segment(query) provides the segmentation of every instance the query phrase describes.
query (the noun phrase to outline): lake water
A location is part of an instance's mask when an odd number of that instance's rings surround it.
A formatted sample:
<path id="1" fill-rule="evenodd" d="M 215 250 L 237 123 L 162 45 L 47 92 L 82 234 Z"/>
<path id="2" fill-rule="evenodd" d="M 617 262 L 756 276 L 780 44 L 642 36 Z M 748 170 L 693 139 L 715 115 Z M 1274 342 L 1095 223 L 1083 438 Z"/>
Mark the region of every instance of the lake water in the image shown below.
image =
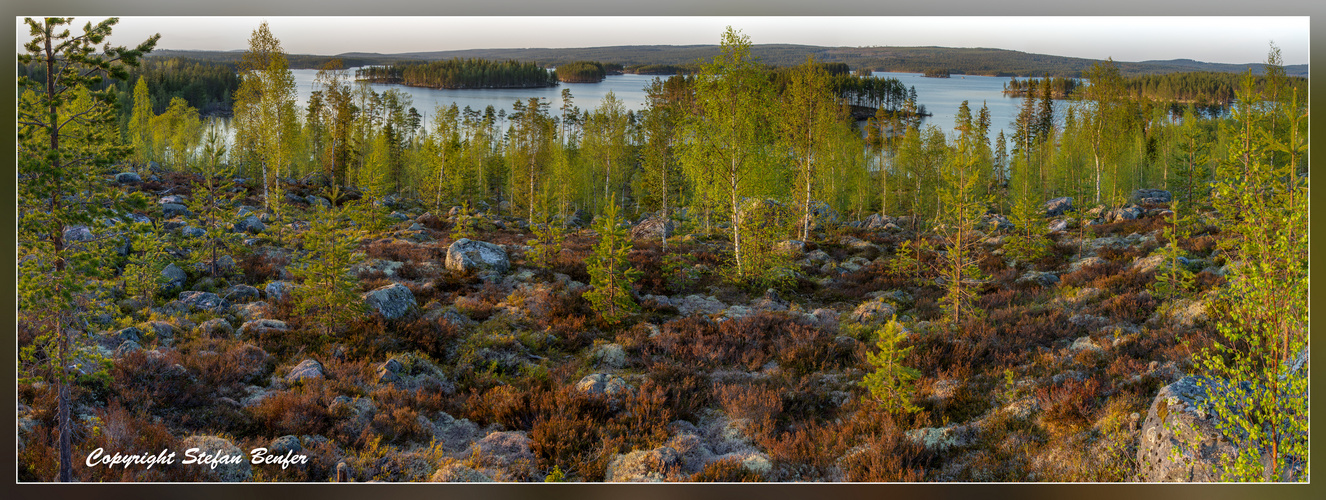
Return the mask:
<path id="1" fill-rule="evenodd" d="M 646 107 L 645 88 L 656 76 L 623 74 L 607 76 L 604 81 L 597 83 L 564 83 L 556 87 L 524 89 L 474 89 L 454 90 L 413 87 L 394 84 L 368 84 L 376 92 L 395 89 L 411 96 L 415 108 L 430 122 L 438 105 L 448 106 L 454 102 L 461 110 L 468 106 L 481 112 L 489 105 L 510 112 L 515 101 L 538 97 L 547 100 L 554 115 L 562 105 L 561 92 L 563 88 L 570 89 L 574 105 L 584 110 L 593 110 L 609 92 L 613 92 L 626 109 L 640 111 Z M 948 133 L 952 132 L 957 111 L 961 102 L 967 100 L 975 118 L 983 101 L 991 112 L 991 143 L 1002 129 L 1010 139 L 1013 128 L 1010 124 L 1016 116 L 1021 99 L 1006 97 L 1001 91 L 1010 78 L 966 75 L 958 75 L 951 78 L 928 78 L 912 73 L 875 72 L 875 76 L 897 78 L 906 86 L 916 88 L 918 100 L 932 115 L 923 124 L 933 124 Z M 317 70 L 293 70 L 302 109 L 313 90 Z"/>

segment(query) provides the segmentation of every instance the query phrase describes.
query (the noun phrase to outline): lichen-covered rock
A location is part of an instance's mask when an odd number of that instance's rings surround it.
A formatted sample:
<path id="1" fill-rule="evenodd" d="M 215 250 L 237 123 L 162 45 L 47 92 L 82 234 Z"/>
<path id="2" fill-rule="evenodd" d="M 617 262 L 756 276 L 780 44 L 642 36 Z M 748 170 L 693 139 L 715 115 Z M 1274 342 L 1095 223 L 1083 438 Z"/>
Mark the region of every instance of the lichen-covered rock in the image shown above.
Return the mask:
<path id="1" fill-rule="evenodd" d="M 240 482 L 252 480 L 252 467 L 248 455 L 229 440 L 216 436 L 191 436 L 184 439 L 183 446 L 186 450 L 196 449 L 195 455 L 200 456 L 204 454 L 213 458 L 219 464 L 214 467 L 209 464 L 198 467 L 213 480 L 224 482 Z"/>
<path id="2" fill-rule="evenodd" d="M 183 287 L 187 279 L 187 274 L 180 268 L 176 264 L 172 263 L 167 266 L 162 270 L 161 275 L 164 282 L 164 289 L 168 290 Z"/>
<path id="3" fill-rule="evenodd" d="M 234 232 L 239 232 L 243 233 L 256 234 L 260 233 L 265 230 L 265 226 L 257 215 L 249 215 L 240 221 L 235 223 L 233 227 Z"/>
<path id="4" fill-rule="evenodd" d="M 1172 202 L 1172 195 L 1169 191 L 1160 189 L 1137 189 L 1130 195 L 1130 203 L 1139 205 L 1144 204 L 1166 204 Z"/>
<path id="5" fill-rule="evenodd" d="M 620 369 L 625 365 L 627 357 L 623 347 L 619 344 L 605 344 L 595 350 L 593 356 L 600 366 L 607 368 Z"/>
<path id="6" fill-rule="evenodd" d="M 315 379 L 324 377 L 323 367 L 318 361 L 311 359 L 306 359 L 294 367 L 286 377 L 287 383 L 293 383 L 305 380 Z"/>
<path id="7" fill-rule="evenodd" d="M 285 435 L 274 439 L 269 445 L 269 450 L 271 455 L 284 455 L 289 452 L 299 453 L 303 449 L 297 436 L 291 435 Z"/>
<path id="8" fill-rule="evenodd" d="M 508 254 L 502 247 L 491 243 L 463 238 L 449 245 L 446 260 L 446 268 L 453 271 L 464 272 L 494 271 L 500 273 L 506 272 L 510 266 Z"/>
<path id="9" fill-rule="evenodd" d="M 493 480 L 487 476 L 458 462 L 451 462 L 438 469 L 431 477 L 430 481 L 435 482 L 451 482 L 455 483 L 474 482 L 492 482 Z"/>
<path id="10" fill-rule="evenodd" d="M 1217 464 L 1227 456 L 1237 453 L 1233 445 L 1223 438 L 1215 426 L 1214 417 L 1207 408 L 1207 390 L 1196 377 L 1185 377 L 1161 389 L 1151 405 L 1143 424 L 1137 454 L 1138 480 L 1148 482 L 1207 482 L 1220 480 Z"/>
<path id="11" fill-rule="evenodd" d="M 439 412 L 437 418 L 432 421 L 432 426 L 434 439 L 443 446 L 444 451 L 450 452 L 457 452 L 469 449 L 471 444 L 482 437 L 479 425 L 467 419 L 457 419 L 444 412 Z"/>
<path id="12" fill-rule="evenodd" d="M 1144 213 L 1139 207 L 1131 206 L 1129 207 L 1123 207 L 1110 210 L 1104 214 L 1105 223 L 1112 223 L 1127 220 L 1134 220 L 1140 217 Z"/>
<path id="13" fill-rule="evenodd" d="M 1141 273 L 1156 271 L 1160 269 L 1165 263 L 1165 255 L 1157 254 L 1146 257 L 1140 257 L 1134 260 L 1131 267 Z"/>
<path id="14" fill-rule="evenodd" d="M 660 482 L 665 481 L 676 474 L 682 467 L 681 455 L 677 451 L 666 445 L 652 450 L 638 450 L 623 454 L 616 455 L 608 465 L 605 475 L 605 482 Z"/>
<path id="15" fill-rule="evenodd" d="M 84 225 L 77 225 L 66 228 L 63 233 L 63 239 L 67 242 L 83 242 L 95 239 L 94 235 L 88 227 Z"/>
<path id="16" fill-rule="evenodd" d="M 1073 210 L 1073 197 L 1061 197 L 1047 201 L 1045 205 L 1046 215 L 1048 217 L 1058 217 Z"/>
<path id="17" fill-rule="evenodd" d="M 630 387 L 623 378 L 616 375 L 601 373 L 596 373 L 585 376 L 576 384 L 575 389 L 579 392 L 590 396 L 605 395 L 609 397 L 614 397 L 626 394 L 630 389 Z"/>
<path id="18" fill-rule="evenodd" d="M 163 218 L 170 219 L 181 216 L 192 216 L 193 214 L 185 205 L 176 203 L 165 203 L 160 205 L 163 213 Z"/>
<path id="19" fill-rule="evenodd" d="M 658 216 L 652 216 L 643 220 L 631 229 L 630 235 L 632 239 L 639 240 L 657 240 L 664 238 L 671 237 L 675 228 L 675 224 L 669 219 L 665 219 Z"/>
<path id="20" fill-rule="evenodd" d="M 265 292 L 268 299 L 274 301 L 280 302 L 290 296 L 294 286 L 290 283 L 285 281 L 274 281 L 269 283 L 265 287 Z"/>
<path id="21" fill-rule="evenodd" d="M 225 299 L 234 303 L 246 303 L 254 301 L 260 297 L 260 293 L 258 289 L 248 285 L 238 284 L 228 288 L 222 293 Z"/>
<path id="22" fill-rule="evenodd" d="M 1049 287 L 1055 285 L 1060 281 L 1059 277 L 1049 272 L 1033 271 L 1028 271 L 1015 281 L 1019 284 L 1034 284 L 1043 287 Z"/>
<path id="23" fill-rule="evenodd" d="M 266 336 L 270 334 L 286 332 L 290 329 L 285 322 L 273 319 L 258 319 L 243 323 L 239 330 L 239 337 L 246 339 L 251 339 Z"/>
<path id="24" fill-rule="evenodd" d="M 1109 263 L 1105 259 L 1094 256 L 1090 256 L 1073 262 L 1069 265 L 1069 272 L 1071 273 L 1076 272 L 1084 268 L 1102 265 Z"/>
<path id="25" fill-rule="evenodd" d="M 1171 318 L 1180 326 L 1190 327 L 1208 320 L 1208 307 L 1205 301 L 1199 300 L 1181 299 L 1173 304 L 1171 311 Z"/>
<path id="26" fill-rule="evenodd" d="M 857 306 L 849 316 L 849 321 L 861 324 L 885 323 L 894 317 L 897 313 L 896 307 L 888 300 L 881 297 L 863 303 Z"/>
<path id="27" fill-rule="evenodd" d="M 727 308 L 727 305 L 711 296 L 691 295 L 678 299 L 672 300 L 672 304 L 682 316 L 689 316 L 695 314 L 709 315 L 715 314 Z"/>
<path id="28" fill-rule="evenodd" d="M 939 428 L 923 428 L 906 431 L 906 436 L 914 442 L 923 446 L 928 450 L 935 451 L 945 451 L 951 448 L 965 446 L 971 443 L 973 439 L 974 429 L 964 425 L 952 424 Z"/>
<path id="29" fill-rule="evenodd" d="M 384 319 L 393 320 L 403 317 L 410 311 L 417 307 L 417 302 L 412 292 L 406 287 L 398 283 L 394 283 L 363 294 L 364 303 L 375 313 L 381 315 Z"/>
<path id="30" fill-rule="evenodd" d="M 139 174 L 132 172 L 123 172 L 115 175 L 116 182 L 120 184 L 135 184 L 142 182 L 141 177 Z"/>
<path id="31" fill-rule="evenodd" d="M 479 462 L 479 472 L 500 481 L 526 481 L 534 478 L 537 458 L 530 447 L 531 441 L 524 431 L 507 431 L 505 432 L 493 432 L 476 442 L 471 449 L 473 453 L 469 456 Z"/>
<path id="32" fill-rule="evenodd" d="M 214 293 L 194 291 L 187 291 L 179 293 L 179 301 L 191 310 L 195 311 L 202 310 L 209 310 L 215 312 L 219 312 L 230 306 L 229 302 Z"/>

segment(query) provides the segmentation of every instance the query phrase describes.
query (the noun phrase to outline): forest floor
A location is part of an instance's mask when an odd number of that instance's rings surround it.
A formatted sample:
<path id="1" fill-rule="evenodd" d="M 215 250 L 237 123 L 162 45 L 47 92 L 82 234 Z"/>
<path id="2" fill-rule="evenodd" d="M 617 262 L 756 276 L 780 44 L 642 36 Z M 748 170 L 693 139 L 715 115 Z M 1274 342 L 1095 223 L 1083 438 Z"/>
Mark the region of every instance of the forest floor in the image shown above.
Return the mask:
<path id="1" fill-rule="evenodd" d="M 1059 219 L 1067 229 L 1050 233 L 1049 255 L 1032 262 L 1011 262 L 1003 253 L 1009 230 L 987 224 L 976 248 L 976 261 L 988 279 L 975 286 L 977 313 L 957 325 L 943 322 L 943 289 L 929 270 L 909 277 L 890 270 L 901 243 L 938 236 L 915 233 L 900 219 L 877 218 L 868 223 L 820 225 L 804 245 L 786 245 L 797 270 L 794 282 L 780 290 L 751 290 L 723 278 L 732 247 L 724 235 L 674 234 L 665 251 L 655 238 L 636 240 L 629 259 L 643 274 L 635 285 L 640 312 L 618 326 L 602 323 L 584 297 L 596 233 L 572 226 L 554 265 L 540 270 L 526 256 L 532 235 L 521 218 L 484 213 L 477 240 L 503 246 L 510 263 L 504 272 L 452 271 L 445 266 L 456 210 L 437 215 L 410 201 L 391 202 L 392 227 L 361 242 L 365 260 L 353 269 L 363 293 L 394 287 L 409 289 L 406 312 L 396 319 L 374 311 L 327 334 L 294 311 L 290 266 L 298 261 L 315 185 L 292 184 L 278 243 L 276 222 L 246 238 L 220 279 L 180 262 L 186 277 L 148 304 L 120 299 L 116 318 L 91 328 L 85 339 L 106 359 L 103 370 L 82 377 L 74 392 L 76 477 L 82 480 L 186 480 L 329 481 L 340 466 L 353 481 L 631 481 L 1133 481 L 1141 423 L 1159 389 L 1188 373 L 1191 358 L 1213 335 L 1205 310 L 1225 271 L 1217 227 L 1204 225 L 1180 243 L 1196 276 L 1195 299 L 1165 304 L 1150 292 L 1160 260 L 1166 205 L 1143 205 L 1116 221 Z M 18 385 L 19 480 L 48 482 L 56 471 L 56 398 L 53 386 L 35 381 Z M 878 327 L 895 315 L 906 330 L 904 365 L 916 369 L 914 412 L 886 412 L 862 385 Z M 81 459 L 97 448 L 130 454 L 192 448 L 236 452 L 262 448 L 308 456 L 298 465 L 83 467 Z M 163 172 L 124 187 L 153 197 L 190 196 L 187 177 Z M 184 242 L 189 215 L 167 220 L 157 211 L 143 213 Z M 34 343 L 35 332 L 19 321 L 19 347 Z M 223 303 L 199 306 L 200 293 L 214 293 Z M 936 266 L 942 255 L 930 250 L 920 262 Z M 242 201 L 256 210 L 258 189 Z"/>

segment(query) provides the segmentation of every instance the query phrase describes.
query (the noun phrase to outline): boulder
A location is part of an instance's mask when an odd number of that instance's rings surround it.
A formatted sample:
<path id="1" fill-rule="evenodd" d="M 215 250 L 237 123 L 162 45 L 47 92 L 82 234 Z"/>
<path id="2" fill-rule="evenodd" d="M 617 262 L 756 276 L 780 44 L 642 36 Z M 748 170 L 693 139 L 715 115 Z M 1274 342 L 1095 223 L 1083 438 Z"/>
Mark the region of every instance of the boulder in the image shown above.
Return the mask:
<path id="1" fill-rule="evenodd" d="M 616 455 L 607 467 L 604 480 L 608 482 L 663 482 L 680 470 L 683 464 L 682 457 L 678 451 L 668 446 L 663 446 L 652 450 L 637 450 L 629 453 Z"/>
<path id="2" fill-rule="evenodd" d="M 976 228 L 983 231 L 1008 231 L 1016 228 L 1005 216 L 997 214 L 984 214 L 976 225 Z"/>
<path id="3" fill-rule="evenodd" d="M 195 291 L 186 291 L 180 293 L 178 298 L 181 303 L 193 311 L 204 310 L 209 310 L 215 312 L 219 312 L 229 307 L 229 302 L 214 293 Z"/>
<path id="4" fill-rule="evenodd" d="M 220 318 L 214 318 L 200 324 L 197 328 L 201 337 L 217 339 L 230 338 L 234 336 L 235 331 L 232 325 L 224 319 Z"/>
<path id="5" fill-rule="evenodd" d="M 83 225 L 75 225 L 65 229 L 63 233 L 63 239 L 67 242 L 81 242 L 92 241 L 95 237 L 88 227 Z"/>
<path id="6" fill-rule="evenodd" d="M 240 221 L 234 224 L 234 232 L 246 232 L 252 234 L 258 234 L 265 230 L 265 226 L 257 215 L 250 214 Z"/>
<path id="7" fill-rule="evenodd" d="M 1033 271 L 1028 271 L 1016 280 L 1017 284 L 1025 284 L 1030 283 L 1038 285 L 1042 287 L 1049 287 L 1055 285 L 1060 281 L 1059 277 L 1049 272 Z"/>
<path id="8" fill-rule="evenodd" d="M 206 231 L 200 228 L 192 226 L 186 226 L 181 229 L 181 233 L 185 236 L 189 238 L 200 238 L 206 236 Z"/>
<path id="9" fill-rule="evenodd" d="M 187 274 L 180 268 L 176 264 L 172 263 L 167 266 L 162 270 L 161 275 L 165 282 L 164 287 L 167 290 L 178 288 L 182 288 L 187 279 Z"/>
<path id="10" fill-rule="evenodd" d="M 434 438 L 448 453 L 457 452 L 469 449 L 471 445 L 482 436 L 478 425 L 467 419 L 457 419 L 444 412 L 439 412 L 437 418 L 432 421 Z"/>
<path id="11" fill-rule="evenodd" d="M 163 217 L 169 219 L 181 216 L 192 216 L 193 214 L 185 205 L 176 203 L 164 203 L 160 205 L 163 212 Z"/>
<path id="12" fill-rule="evenodd" d="M 1137 454 L 1138 480 L 1148 482 L 1207 482 L 1220 480 L 1218 463 L 1226 457 L 1238 453 L 1234 445 L 1223 438 L 1217 428 L 1207 405 L 1207 387 L 1196 377 L 1189 376 L 1162 388 L 1154 400 L 1143 423 Z"/>
<path id="13" fill-rule="evenodd" d="M 601 346 L 594 351 L 593 357 L 601 367 L 614 369 L 619 369 L 625 366 L 627 358 L 626 353 L 621 344 L 606 344 Z"/>
<path id="14" fill-rule="evenodd" d="M 227 439 L 216 436 L 190 436 L 183 440 L 182 446 L 185 450 L 196 449 L 195 454 L 199 456 L 205 454 L 216 459 L 217 465 L 209 464 L 198 468 L 213 480 L 223 482 L 240 482 L 252 480 L 252 468 L 249 455 Z"/>
<path id="15" fill-rule="evenodd" d="M 493 480 L 487 476 L 458 462 L 451 462 L 439 468 L 431 477 L 429 481 L 436 482 L 453 482 L 457 483 L 474 482 L 492 482 Z"/>
<path id="16" fill-rule="evenodd" d="M 1045 208 L 1047 217 L 1058 217 L 1064 215 L 1065 213 L 1073 211 L 1073 197 L 1060 197 L 1046 201 Z"/>
<path id="17" fill-rule="evenodd" d="M 316 379 L 324 377 L 323 367 L 318 361 L 311 359 L 305 359 L 293 368 L 285 378 L 288 383 L 293 383 L 309 379 Z"/>
<path id="18" fill-rule="evenodd" d="M 1172 200 L 1172 195 L 1169 191 L 1160 189 L 1139 189 L 1132 192 L 1129 203 L 1138 205 L 1145 204 L 1169 204 Z"/>
<path id="19" fill-rule="evenodd" d="M 449 245 L 446 260 L 446 268 L 453 271 L 464 272 L 491 270 L 502 274 L 509 269 L 510 263 L 506 250 L 500 246 L 490 243 L 463 238 Z"/>
<path id="20" fill-rule="evenodd" d="M 1048 224 L 1047 229 L 1050 232 L 1061 232 L 1069 230 L 1072 224 L 1070 219 L 1055 219 Z"/>
<path id="21" fill-rule="evenodd" d="M 118 184 L 133 184 L 140 183 L 142 180 L 139 174 L 132 172 L 123 172 L 115 175 L 115 179 Z"/>
<path id="22" fill-rule="evenodd" d="M 690 295 L 680 299 L 672 300 L 672 304 L 682 316 L 689 316 L 698 313 L 704 315 L 708 315 L 715 314 L 727 308 L 726 304 L 711 296 Z"/>
<path id="23" fill-rule="evenodd" d="M 584 377 L 576 384 L 575 389 L 580 393 L 593 396 L 604 395 L 611 397 L 623 395 L 630 390 L 630 387 L 623 378 L 615 375 L 603 373 L 595 373 Z"/>
<path id="24" fill-rule="evenodd" d="M 281 301 L 290 296 L 294 286 L 291 283 L 283 281 L 274 281 L 269 283 L 265 287 L 265 292 L 268 299 L 274 301 Z"/>
<path id="25" fill-rule="evenodd" d="M 374 312 L 389 320 L 394 320 L 405 316 L 408 312 L 417 307 L 417 303 L 412 291 L 397 282 L 366 293 L 362 296 L 366 304 Z"/>
<path id="26" fill-rule="evenodd" d="M 1134 220 L 1140 217 L 1144 213 L 1139 207 L 1133 206 L 1129 207 L 1116 208 L 1105 212 L 1104 217 L 1106 223 L 1112 223 L 1127 220 Z"/>
<path id="27" fill-rule="evenodd" d="M 1134 260 L 1130 267 L 1141 273 L 1156 271 L 1160 269 L 1165 263 L 1165 256 L 1160 254 L 1157 254 L 1146 257 L 1140 257 Z"/>
<path id="28" fill-rule="evenodd" d="M 675 224 L 671 220 L 663 218 L 659 216 L 651 216 L 642 221 L 631 229 L 630 235 L 632 239 L 641 240 L 657 240 L 664 238 L 671 237 L 675 228 Z"/>
<path id="29" fill-rule="evenodd" d="M 331 204 L 329 200 L 325 198 L 318 196 L 310 195 L 305 197 L 306 202 L 310 205 L 313 206 L 325 208 L 330 208 Z"/>
<path id="30" fill-rule="evenodd" d="M 1070 273 L 1076 272 L 1084 268 L 1097 266 L 1106 264 L 1109 262 L 1102 258 L 1094 256 L 1090 256 L 1076 261 L 1070 264 L 1069 269 Z"/>
<path id="31" fill-rule="evenodd" d="M 864 302 L 856 307 L 853 312 L 849 315 L 848 319 L 853 322 L 860 324 L 865 324 L 886 323 L 896 315 L 897 311 L 896 307 L 884 298 L 880 297 Z"/>
<path id="32" fill-rule="evenodd" d="M 247 303 L 257 300 L 260 296 L 260 292 L 254 287 L 248 285 L 238 284 L 227 288 L 223 293 L 224 298 L 235 303 Z"/>
<path id="33" fill-rule="evenodd" d="M 303 449 L 297 436 L 291 435 L 285 435 L 274 439 L 269 445 L 269 452 L 271 455 L 280 456 L 284 455 L 288 452 L 299 453 Z"/>
<path id="34" fill-rule="evenodd" d="M 273 319 L 258 319 L 245 322 L 241 326 L 239 330 L 239 334 L 241 338 L 252 338 L 264 336 L 271 333 L 279 333 L 288 331 L 289 327 L 285 322 Z"/>

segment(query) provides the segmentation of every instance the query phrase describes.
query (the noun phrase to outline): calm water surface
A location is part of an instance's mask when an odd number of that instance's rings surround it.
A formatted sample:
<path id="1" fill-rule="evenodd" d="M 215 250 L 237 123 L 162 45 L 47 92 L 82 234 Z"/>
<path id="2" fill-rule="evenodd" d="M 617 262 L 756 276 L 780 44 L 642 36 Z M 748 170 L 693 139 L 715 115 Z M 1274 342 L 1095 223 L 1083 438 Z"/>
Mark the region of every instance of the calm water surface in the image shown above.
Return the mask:
<path id="1" fill-rule="evenodd" d="M 430 122 L 438 107 L 455 103 L 461 110 L 467 106 L 481 112 L 489 105 L 510 112 L 515 101 L 539 97 L 547 101 L 554 115 L 562 105 L 561 92 L 563 88 L 571 89 L 573 105 L 585 110 L 591 110 L 599 105 L 608 92 L 613 92 L 626 109 L 640 111 L 646 107 L 645 87 L 656 77 L 653 75 L 608 75 L 603 82 L 595 83 L 564 83 L 556 87 L 525 89 L 474 89 L 456 90 L 421 88 L 394 84 L 368 84 L 376 92 L 394 89 L 411 96 L 413 106 Z M 923 124 L 934 125 L 948 133 L 952 132 L 957 111 L 961 102 L 967 100 L 975 118 L 983 102 L 988 106 L 991 114 L 991 142 L 1001 129 L 1011 139 L 1012 128 L 1010 124 L 1016 116 L 1021 99 L 1006 97 L 1001 91 L 1010 78 L 966 75 L 956 75 L 951 78 L 927 78 L 915 73 L 875 72 L 875 76 L 897 78 L 906 86 L 916 88 L 919 102 L 932 114 Z M 301 108 L 305 106 L 314 86 L 315 70 L 293 70 Z"/>

